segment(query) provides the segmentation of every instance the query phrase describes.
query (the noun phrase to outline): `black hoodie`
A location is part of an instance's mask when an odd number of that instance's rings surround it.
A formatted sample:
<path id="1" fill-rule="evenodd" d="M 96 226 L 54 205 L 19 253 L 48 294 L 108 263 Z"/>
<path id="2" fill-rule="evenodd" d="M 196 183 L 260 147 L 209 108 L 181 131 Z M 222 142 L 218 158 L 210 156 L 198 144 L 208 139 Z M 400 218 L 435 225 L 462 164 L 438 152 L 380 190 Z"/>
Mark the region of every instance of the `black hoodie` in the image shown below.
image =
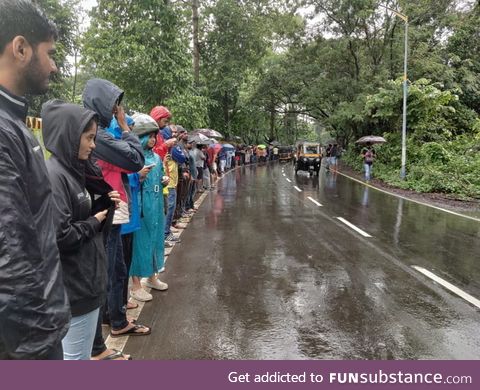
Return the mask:
<path id="1" fill-rule="evenodd" d="M 46 162 L 52 184 L 55 204 L 54 213 L 54 220 L 57 226 L 57 239 L 63 271 L 63 276 L 72 311 L 72 316 L 79 316 L 92 311 L 101 306 L 105 300 L 107 284 L 107 266 L 106 255 L 101 232 L 102 227 L 98 220 L 92 215 L 92 201 L 96 196 L 106 194 L 89 194 L 86 188 L 86 167 L 89 162 L 78 159 L 81 135 L 90 121 L 98 116 L 93 112 L 76 105 L 55 100 L 45 103 L 42 108 L 43 130 L 43 136 L 45 147 L 53 156 Z"/>

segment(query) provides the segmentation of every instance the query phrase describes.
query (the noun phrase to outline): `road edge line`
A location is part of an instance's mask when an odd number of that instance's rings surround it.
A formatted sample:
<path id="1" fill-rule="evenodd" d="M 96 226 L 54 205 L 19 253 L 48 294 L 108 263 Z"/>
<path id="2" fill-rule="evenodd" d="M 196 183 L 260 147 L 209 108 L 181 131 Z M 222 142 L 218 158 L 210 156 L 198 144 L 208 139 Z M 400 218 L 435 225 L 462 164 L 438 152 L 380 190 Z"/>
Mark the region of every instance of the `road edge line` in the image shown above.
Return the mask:
<path id="1" fill-rule="evenodd" d="M 413 265 L 412 268 L 419 272 L 448 290 L 478 308 L 480 308 L 480 300 L 465 292 L 451 283 L 438 276 L 424 268 L 419 266 Z"/>
<path id="2" fill-rule="evenodd" d="M 413 199 L 385 190 L 364 182 L 364 181 L 355 178 L 351 176 L 341 172 L 337 170 L 337 173 L 351 180 L 355 181 L 368 187 L 384 193 L 389 195 L 422 205 L 432 208 L 454 215 L 475 221 L 480 223 L 480 218 L 473 217 L 450 210 L 446 209 L 424 202 Z"/>

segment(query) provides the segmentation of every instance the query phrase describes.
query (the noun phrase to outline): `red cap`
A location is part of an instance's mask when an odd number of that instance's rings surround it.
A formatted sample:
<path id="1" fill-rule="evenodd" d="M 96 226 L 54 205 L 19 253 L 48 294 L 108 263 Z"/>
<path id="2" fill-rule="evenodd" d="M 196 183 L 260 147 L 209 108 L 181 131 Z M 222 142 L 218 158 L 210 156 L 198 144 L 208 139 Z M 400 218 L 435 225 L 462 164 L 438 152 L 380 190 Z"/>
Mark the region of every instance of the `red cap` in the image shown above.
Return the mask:
<path id="1" fill-rule="evenodd" d="M 166 107 L 162 106 L 156 106 L 151 110 L 150 115 L 151 117 L 157 122 L 163 118 L 169 118 L 171 117 L 171 113 L 170 112 Z"/>

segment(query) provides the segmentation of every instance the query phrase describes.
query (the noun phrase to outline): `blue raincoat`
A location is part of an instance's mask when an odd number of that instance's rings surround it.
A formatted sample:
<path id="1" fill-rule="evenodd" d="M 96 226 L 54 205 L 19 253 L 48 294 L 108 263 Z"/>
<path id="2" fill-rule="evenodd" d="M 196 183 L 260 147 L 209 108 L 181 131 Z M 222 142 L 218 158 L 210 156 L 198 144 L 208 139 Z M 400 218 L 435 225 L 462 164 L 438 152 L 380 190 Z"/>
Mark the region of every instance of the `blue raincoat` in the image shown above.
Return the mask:
<path id="1" fill-rule="evenodd" d="M 159 156 L 146 146 L 148 141 L 149 135 L 145 135 L 140 137 L 144 149 L 145 165 L 156 164 L 150 171 L 141 185 L 139 196 L 140 224 L 142 228 L 134 233 L 132 262 L 130 270 L 130 276 L 145 277 L 149 277 L 160 270 L 164 265 L 164 224 L 165 222 L 163 189 L 161 181 L 164 174 L 162 161 L 160 160 Z"/>

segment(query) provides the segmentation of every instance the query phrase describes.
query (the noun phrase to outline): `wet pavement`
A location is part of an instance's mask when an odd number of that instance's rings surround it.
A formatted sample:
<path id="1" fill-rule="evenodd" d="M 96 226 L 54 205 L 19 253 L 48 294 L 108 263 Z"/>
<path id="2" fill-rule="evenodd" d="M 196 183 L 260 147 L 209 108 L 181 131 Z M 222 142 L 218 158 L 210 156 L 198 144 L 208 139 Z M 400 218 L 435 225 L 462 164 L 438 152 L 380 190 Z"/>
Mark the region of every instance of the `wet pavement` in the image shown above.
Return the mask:
<path id="1" fill-rule="evenodd" d="M 217 190 L 209 194 L 170 255 L 162 279 L 170 284 L 168 292 L 154 292 L 154 300 L 144 305 L 140 321 L 153 326 L 152 335 L 145 337 L 131 337 L 124 350 L 138 359 L 480 359 L 479 308 L 419 272 L 414 266 L 422 267 L 474 297 L 480 298 L 480 222 L 460 217 L 388 195 L 341 176 L 321 171 L 319 178 L 301 174 L 295 176 L 291 165 L 244 167 L 229 173 L 219 182 Z M 343 223 L 338 217 L 354 225 L 360 232 Z"/>

